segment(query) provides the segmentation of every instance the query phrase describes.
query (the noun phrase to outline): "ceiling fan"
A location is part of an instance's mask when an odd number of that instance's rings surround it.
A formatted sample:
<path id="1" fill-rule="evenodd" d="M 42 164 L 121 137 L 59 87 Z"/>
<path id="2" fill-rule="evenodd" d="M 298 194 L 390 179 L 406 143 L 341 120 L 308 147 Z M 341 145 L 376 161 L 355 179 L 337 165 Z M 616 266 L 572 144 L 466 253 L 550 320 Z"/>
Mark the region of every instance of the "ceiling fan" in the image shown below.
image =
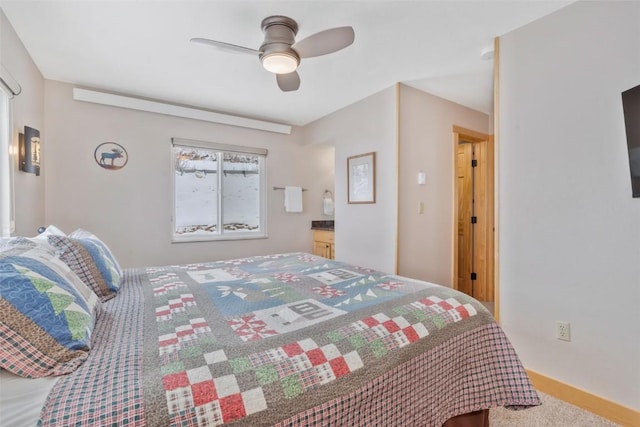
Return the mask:
<path id="1" fill-rule="evenodd" d="M 191 42 L 199 43 L 212 46 L 226 52 L 250 54 L 258 57 L 265 69 L 275 74 L 279 88 L 283 91 L 296 91 L 300 85 L 300 78 L 296 70 L 300 63 L 301 59 L 320 56 L 335 52 L 347 47 L 353 43 L 355 35 L 353 28 L 349 26 L 332 28 L 314 34 L 298 42 L 294 41 L 298 30 L 298 23 L 289 17 L 276 15 L 265 18 L 260 25 L 266 37 L 258 50 L 219 41 L 202 38 L 192 38 Z"/>

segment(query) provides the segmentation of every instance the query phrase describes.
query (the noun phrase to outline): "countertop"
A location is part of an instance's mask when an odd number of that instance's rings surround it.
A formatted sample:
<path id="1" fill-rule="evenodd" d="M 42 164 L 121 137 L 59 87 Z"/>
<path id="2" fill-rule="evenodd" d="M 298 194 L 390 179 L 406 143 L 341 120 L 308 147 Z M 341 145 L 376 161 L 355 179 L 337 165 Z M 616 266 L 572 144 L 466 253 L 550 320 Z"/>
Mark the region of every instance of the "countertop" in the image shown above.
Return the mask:
<path id="1" fill-rule="evenodd" d="M 318 221 L 312 221 L 311 228 L 313 230 L 321 230 L 334 231 L 334 220 L 320 220 Z"/>

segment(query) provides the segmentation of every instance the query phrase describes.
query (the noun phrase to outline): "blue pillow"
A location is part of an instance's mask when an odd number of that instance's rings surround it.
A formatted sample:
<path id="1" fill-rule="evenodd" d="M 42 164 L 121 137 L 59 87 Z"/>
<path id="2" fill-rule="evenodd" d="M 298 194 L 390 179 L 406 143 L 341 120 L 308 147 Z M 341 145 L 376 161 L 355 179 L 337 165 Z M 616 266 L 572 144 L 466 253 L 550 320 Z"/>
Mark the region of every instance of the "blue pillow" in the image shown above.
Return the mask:
<path id="1" fill-rule="evenodd" d="M 91 336 L 95 322 L 101 308 L 98 298 L 54 253 L 38 245 L 30 244 L 25 241 L 18 240 L 0 248 L 0 367 L 18 375 L 31 378 L 53 375 L 60 375 L 72 372 L 87 358 L 91 345 Z"/>
<path id="2" fill-rule="evenodd" d="M 77 275 L 85 283 L 104 301 L 114 297 L 119 289 L 122 277 L 122 272 L 110 251 L 101 240 L 89 238 L 77 238 L 51 235 L 46 237 L 50 245 L 54 247 L 59 258 L 67 264 Z"/>
<path id="3" fill-rule="evenodd" d="M 95 235 L 90 232 L 80 228 L 71 233 L 68 237 L 79 239 L 89 239 L 94 241 L 102 247 L 104 251 L 104 255 L 108 257 L 113 263 L 117 271 L 122 275 L 122 270 L 118 262 L 113 254 L 104 242 Z"/>

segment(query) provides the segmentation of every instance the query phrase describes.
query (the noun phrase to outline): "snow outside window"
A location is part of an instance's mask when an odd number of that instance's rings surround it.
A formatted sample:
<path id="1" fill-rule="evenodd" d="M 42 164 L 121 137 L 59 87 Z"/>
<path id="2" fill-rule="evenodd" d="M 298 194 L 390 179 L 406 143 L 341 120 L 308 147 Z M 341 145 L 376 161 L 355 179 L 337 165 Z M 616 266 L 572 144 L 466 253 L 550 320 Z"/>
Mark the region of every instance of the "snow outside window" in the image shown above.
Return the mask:
<path id="1" fill-rule="evenodd" d="M 211 148 L 202 146 L 176 144 L 174 139 L 173 152 L 174 168 L 173 175 L 174 205 L 173 238 L 174 242 L 231 239 L 241 239 L 265 237 L 265 168 L 266 150 L 246 148 L 246 152 L 239 147 L 211 143 Z"/>

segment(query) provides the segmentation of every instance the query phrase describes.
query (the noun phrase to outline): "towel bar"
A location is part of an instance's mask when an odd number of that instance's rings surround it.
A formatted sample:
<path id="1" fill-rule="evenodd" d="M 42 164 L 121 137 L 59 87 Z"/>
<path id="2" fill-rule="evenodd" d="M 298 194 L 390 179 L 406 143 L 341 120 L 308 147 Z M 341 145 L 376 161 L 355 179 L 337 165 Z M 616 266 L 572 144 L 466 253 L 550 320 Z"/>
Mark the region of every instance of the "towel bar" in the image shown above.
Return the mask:
<path id="1" fill-rule="evenodd" d="M 274 190 L 283 190 L 286 188 L 282 187 L 278 187 L 274 186 L 273 189 Z M 302 191 L 308 191 L 307 189 L 303 188 L 302 187 Z"/>

